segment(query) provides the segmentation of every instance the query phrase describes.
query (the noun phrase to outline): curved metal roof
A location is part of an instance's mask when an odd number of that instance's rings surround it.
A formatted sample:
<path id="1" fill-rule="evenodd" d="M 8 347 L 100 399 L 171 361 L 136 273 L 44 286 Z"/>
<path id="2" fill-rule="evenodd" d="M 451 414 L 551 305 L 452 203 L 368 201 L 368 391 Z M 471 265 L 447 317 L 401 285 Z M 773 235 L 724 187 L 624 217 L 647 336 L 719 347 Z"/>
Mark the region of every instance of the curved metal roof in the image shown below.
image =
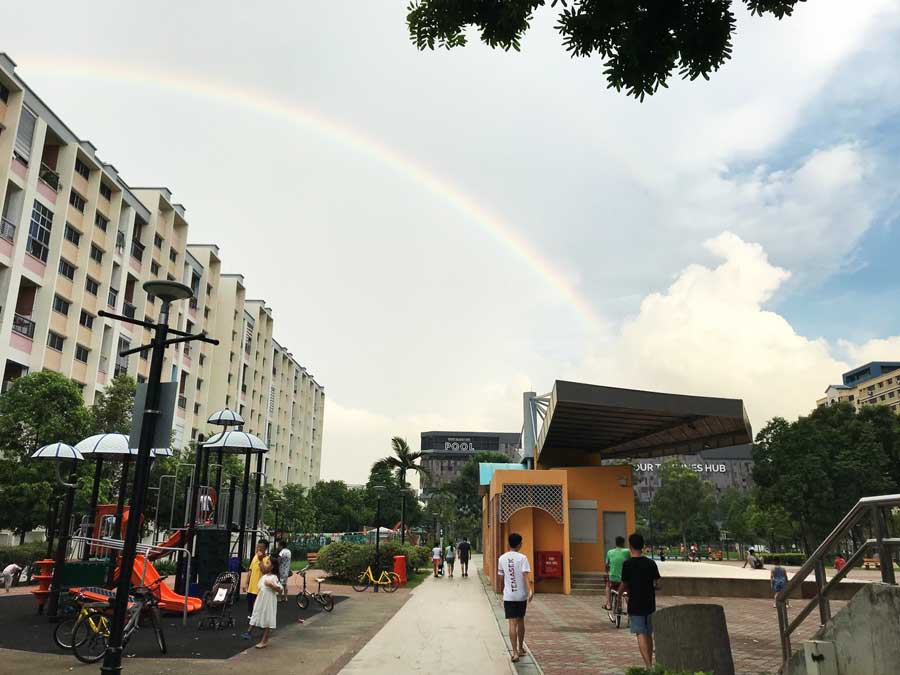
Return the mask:
<path id="1" fill-rule="evenodd" d="M 550 398 L 543 425 L 536 441 L 535 460 L 544 467 L 595 464 L 601 459 L 658 457 L 681 454 L 693 454 L 706 449 L 732 446 L 752 442 L 752 431 L 742 400 L 652 392 L 562 381 L 556 381 Z"/>

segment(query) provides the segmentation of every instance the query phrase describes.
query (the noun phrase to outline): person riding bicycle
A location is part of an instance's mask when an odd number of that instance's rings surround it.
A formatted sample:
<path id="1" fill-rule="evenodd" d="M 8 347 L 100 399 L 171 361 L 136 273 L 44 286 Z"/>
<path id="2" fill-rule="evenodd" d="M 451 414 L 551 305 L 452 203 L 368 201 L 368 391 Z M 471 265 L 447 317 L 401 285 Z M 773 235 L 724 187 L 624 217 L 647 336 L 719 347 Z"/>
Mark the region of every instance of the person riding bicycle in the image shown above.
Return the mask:
<path id="1" fill-rule="evenodd" d="M 631 557 L 628 549 L 624 548 L 625 540 L 624 536 L 617 536 L 615 540 L 616 547 L 607 552 L 605 564 L 608 577 L 606 585 L 606 600 L 603 610 L 609 610 L 611 606 L 611 590 L 614 584 L 617 587 L 622 580 L 621 572 L 624 561 Z"/>

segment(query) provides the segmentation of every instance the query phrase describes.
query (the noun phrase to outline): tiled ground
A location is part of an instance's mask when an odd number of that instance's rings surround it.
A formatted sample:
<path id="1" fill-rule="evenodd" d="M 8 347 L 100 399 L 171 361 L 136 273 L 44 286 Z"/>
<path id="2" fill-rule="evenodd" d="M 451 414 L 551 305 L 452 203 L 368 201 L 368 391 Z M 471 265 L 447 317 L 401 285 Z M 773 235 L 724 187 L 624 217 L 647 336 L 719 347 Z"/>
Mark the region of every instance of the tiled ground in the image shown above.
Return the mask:
<path id="1" fill-rule="evenodd" d="M 526 630 L 526 642 L 546 675 L 618 674 L 641 663 L 635 639 L 624 625 L 621 629 L 615 629 L 602 609 L 602 596 L 585 595 L 575 596 L 539 594 L 528 608 Z M 780 645 L 776 615 L 770 600 L 735 598 L 692 598 L 677 596 L 659 596 L 658 607 L 697 602 L 722 604 L 725 608 L 736 672 L 741 675 L 755 675 L 777 672 L 780 667 Z M 811 636 L 818 627 L 817 614 L 815 610 L 793 637 L 795 645 Z M 832 602 L 832 612 L 837 612 L 844 603 Z"/>

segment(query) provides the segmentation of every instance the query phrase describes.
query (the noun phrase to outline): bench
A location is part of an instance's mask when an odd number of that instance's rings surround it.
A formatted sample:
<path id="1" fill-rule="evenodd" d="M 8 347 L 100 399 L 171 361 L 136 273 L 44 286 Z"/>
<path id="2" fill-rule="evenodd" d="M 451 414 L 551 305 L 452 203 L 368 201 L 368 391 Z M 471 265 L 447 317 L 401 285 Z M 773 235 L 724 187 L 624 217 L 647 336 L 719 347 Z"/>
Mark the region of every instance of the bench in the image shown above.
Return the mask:
<path id="1" fill-rule="evenodd" d="M 874 566 L 876 569 L 880 568 L 880 558 L 875 557 L 871 558 L 864 558 L 863 566 L 865 569 L 869 569 L 870 565 Z"/>
<path id="2" fill-rule="evenodd" d="M 317 552 L 309 552 L 306 556 L 307 561 L 310 568 L 314 567 L 317 560 Z"/>

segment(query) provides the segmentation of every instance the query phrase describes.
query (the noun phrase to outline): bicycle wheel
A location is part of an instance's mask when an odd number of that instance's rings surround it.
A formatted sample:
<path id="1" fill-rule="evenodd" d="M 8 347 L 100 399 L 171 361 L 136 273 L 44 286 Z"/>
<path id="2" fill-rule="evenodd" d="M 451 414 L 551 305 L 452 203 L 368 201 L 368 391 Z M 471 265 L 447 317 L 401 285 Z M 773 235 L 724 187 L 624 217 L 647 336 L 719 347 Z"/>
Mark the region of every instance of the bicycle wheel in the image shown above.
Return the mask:
<path id="1" fill-rule="evenodd" d="M 391 572 L 389 575 L 390 579 L 390 583 L 386 584 L 383 588 L 384 592 L 391 593 L 395 592 L 401 585 L 401 581 L 400 576 L 396 573 Z"/>
<path id="2" fill-rule="evenodd" d="M 108 646 L 109 628 L 109 621 L 102 613 L 96 610 L 89 610 L 78 619 L 72 632 L 72 649 L 76 658 L 83 663 L 96 663 L 104 657 Z"/>
<path id="3" fill-rule="evenodd" d="M 323 593 L 317 596 L 317 600 L 321 606 L 324 611 L 329 612 L 333 611 L 334 605 L 334 598 L 331 593 Z"/>
<path id="4" fill-rule="evenodd" d="M 67 650 L 72 648 L 73 641 L 72 638 L 77 618 L 73 616 L 60 622 L 56 627 L 53 635 L 55 643 L 61 648 Z"/>
<path id="5" fill-rule="evenodd" d="M 304 610 L 308 608 L 309 604 L 309 597 L 304 591 L 299 591 L 296 597 L 296 601 L 299 608 Z"/>
<path id="6" fill-rule="evenodd" d="M 366 591 L 370 584 L 369 577 L 366 573 L 360 575 L 356 581 L 352 585 L 352 587 L 355 591 L 360 592 Z"/>
<path id="7" fill-rule="evenodd" d="M 615 617 L 615 625 L 617 629 L 621 627 L 622 616 L 621 607 L 617 604 L 616 608 Z"/>
<path id="8" fill-rule="evenodd" d="M 158 610 L 154 607 L 151 616 L 153 627 L 155 633 L 158 646 L 161 654 L 167 654 L 167 647 L 162 627 L 161 620 Z"/>

